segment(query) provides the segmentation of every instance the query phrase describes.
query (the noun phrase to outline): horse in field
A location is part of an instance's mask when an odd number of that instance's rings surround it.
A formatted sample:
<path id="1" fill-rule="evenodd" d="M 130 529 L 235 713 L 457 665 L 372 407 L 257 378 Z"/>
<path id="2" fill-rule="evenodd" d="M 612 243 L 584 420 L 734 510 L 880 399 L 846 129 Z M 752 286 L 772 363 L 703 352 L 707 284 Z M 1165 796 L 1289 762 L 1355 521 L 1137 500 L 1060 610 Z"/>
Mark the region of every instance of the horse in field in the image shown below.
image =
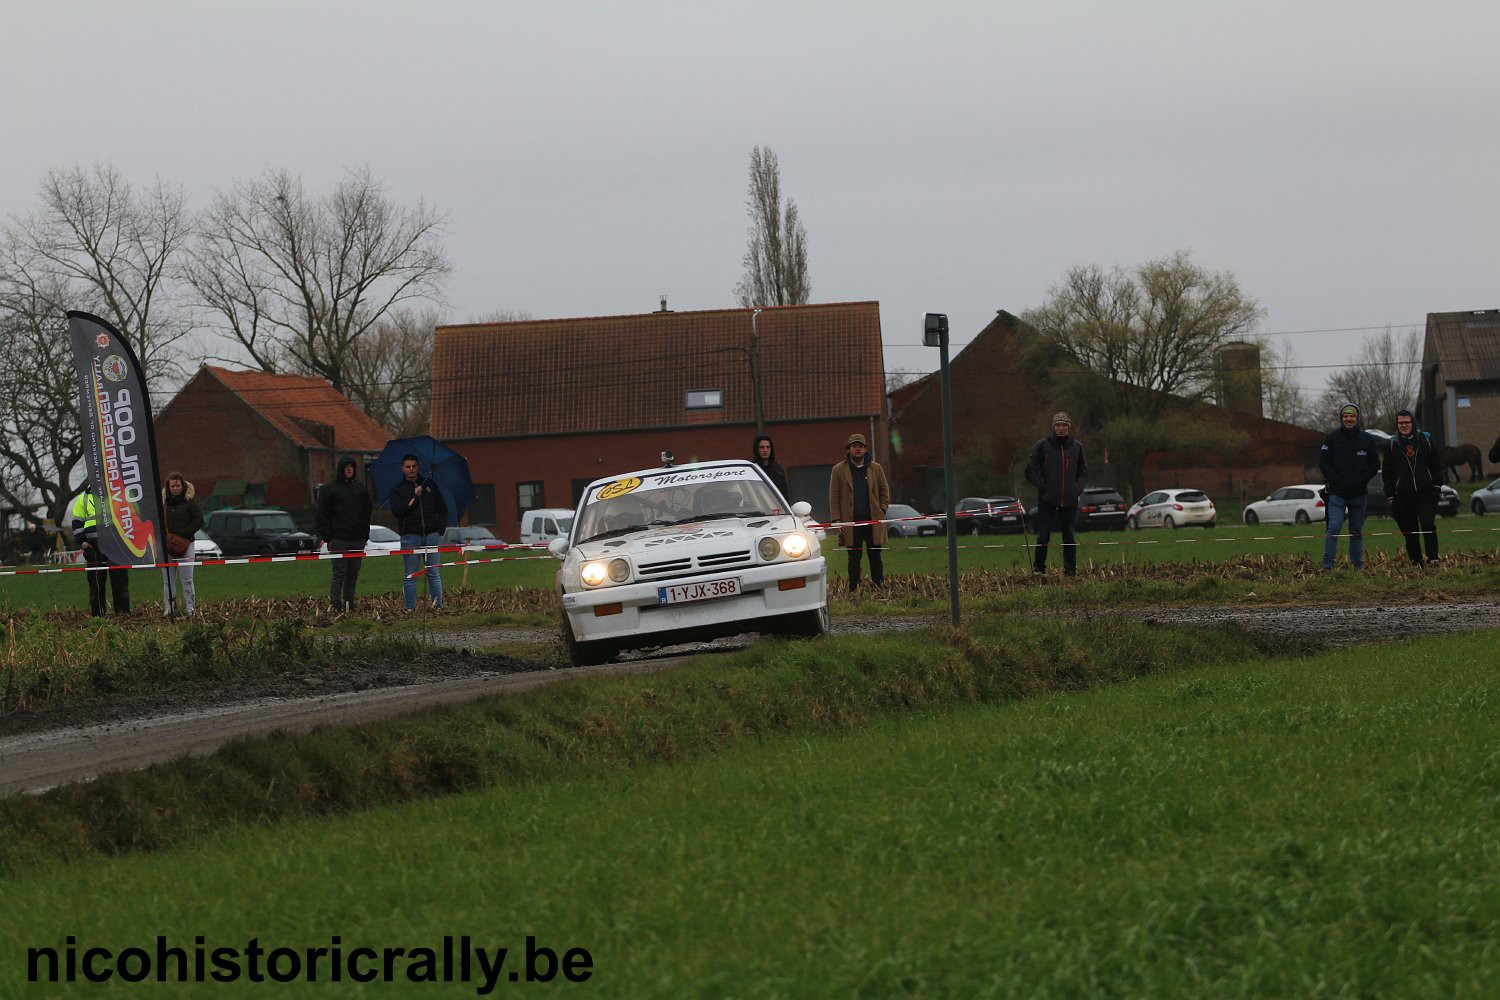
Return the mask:
<path id="1" fill-rule="evenodd" d="M 1478 482 L 1482 476 L 1481 453 L 1475 444 L 1462 444 L 1454 447 L 1445 447 L 1441 450 L 1440 457 L 1442 465 L 1446 467 L 1454 482 L 1462 482 L 1463 479 L 1459 472 L 1459 466 L 1467 465 L 1470 471 L 1469 482 Z M 1497 440 L 1497 447 L 1500 447 L 1500 440 Z"/>

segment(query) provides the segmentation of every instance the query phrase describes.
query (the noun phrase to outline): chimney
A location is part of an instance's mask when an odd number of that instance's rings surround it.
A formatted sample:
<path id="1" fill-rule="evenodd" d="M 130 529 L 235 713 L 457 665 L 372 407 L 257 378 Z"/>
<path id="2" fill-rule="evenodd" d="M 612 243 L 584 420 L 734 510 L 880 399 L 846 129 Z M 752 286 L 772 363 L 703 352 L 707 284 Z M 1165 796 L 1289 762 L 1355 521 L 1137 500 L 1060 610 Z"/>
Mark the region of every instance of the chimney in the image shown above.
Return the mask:
<path id="1" fill-rule="evenodd" d="M 1216 358 L 1215 385 L 1218 404 L 1225 409 L 1264 418 L 1260 347 L 1254 343 L 1234 342 L 1223 345 Z"/>

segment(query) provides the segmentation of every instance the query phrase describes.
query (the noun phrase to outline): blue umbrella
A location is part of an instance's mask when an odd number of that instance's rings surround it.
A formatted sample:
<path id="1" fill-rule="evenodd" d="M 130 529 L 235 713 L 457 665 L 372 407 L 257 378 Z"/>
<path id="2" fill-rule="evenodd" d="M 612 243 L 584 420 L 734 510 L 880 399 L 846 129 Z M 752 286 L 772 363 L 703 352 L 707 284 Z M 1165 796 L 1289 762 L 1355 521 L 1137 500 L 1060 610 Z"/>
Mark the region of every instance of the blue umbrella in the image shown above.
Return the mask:
<path id="1" fill-rule="evenodd" d="M 476 498 L 466 458 L 430 436 L 423 436 L 392 440 L 386 444 L 378 458 L 367 467 L 378 503 L 384 504 L 392 489 L 402 477 L 402 457 L 407 454 L 417 455 L 419 463 L 419 474 L 435 480 L 449 513 L 450 523 L 456 523 Z"/>

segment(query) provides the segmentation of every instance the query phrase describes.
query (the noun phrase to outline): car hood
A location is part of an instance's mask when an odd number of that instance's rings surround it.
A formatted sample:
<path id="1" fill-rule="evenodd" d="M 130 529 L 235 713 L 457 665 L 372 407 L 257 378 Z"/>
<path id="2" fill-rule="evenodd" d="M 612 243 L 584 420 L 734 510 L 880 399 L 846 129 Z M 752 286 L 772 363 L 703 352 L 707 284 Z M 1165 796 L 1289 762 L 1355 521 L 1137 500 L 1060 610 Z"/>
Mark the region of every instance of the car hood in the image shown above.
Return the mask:
<path id="1" fill-rule="evenodd" d="M 584 542 L 570 549 L 570 555 L 585 560 L 624 555 L 650 556 L 658 553 L 664 558 L 670 558 L 680 552 L 686 554 L 703 547 L 743 541 L 749 543 L 767 533 L 793 531 L 806 528 L 801 520 L 791 515 L 760 515 L 755 517 L 698 521 L 669 526 L 648 527 L 626 534 Z"/>

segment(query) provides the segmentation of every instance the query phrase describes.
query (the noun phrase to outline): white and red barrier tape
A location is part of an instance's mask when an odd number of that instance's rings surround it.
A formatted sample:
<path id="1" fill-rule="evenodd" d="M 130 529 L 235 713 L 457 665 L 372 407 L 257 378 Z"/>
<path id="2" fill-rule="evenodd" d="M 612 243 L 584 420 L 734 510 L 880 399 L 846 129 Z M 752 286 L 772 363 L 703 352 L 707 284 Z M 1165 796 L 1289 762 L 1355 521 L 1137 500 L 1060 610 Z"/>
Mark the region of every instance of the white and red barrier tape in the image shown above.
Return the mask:
<path id="1" fill-rule="evenodd" d="M 38 567 L 0 567 L 0 577 L 118 569 L 137 570 L 164 569 L 187 566 L 243 565 L 359 558 L 367 559 L 387 556 L 523 550 L 542 554 L 459 559 L 443 565 L 459 566 L 501 562 L 552 559 L 543 543 L 501 543 L 484 545 L 444 545 L 375 552 L 358 551 L 337 553 L 321 552 L 266 556 L 225 557 L 116 566 L 80 564 Z M 1089 546 L 1114 547 L 1272 541 L 1290 539 L 1321 542 L 1327 533 L 1301 533 L 1280 535 L 1184 537 L 1174 534 L 1164 538 L 1089 541 Z M 808 527 L 824 530 L 925 520 L 945 520 L 945 513 L 913 517 L 821 523 L 809 522 Z M 982 549 L 1029 548 L 1035 543 L 1025 540 L 1013 543 L 964 543 L 956 546 L 961 549 Z M 1498 525 L 1490 528 L 1444 528 L 1443 535 L 1492 532 L 1500 532 Z M 1401 536 L 1406 533 L 1398 531 L 1362 532 L 1365 539 Z M 1052 544 L 1062 548 L 1068 544 L 1060 540 L 1060 533 L 1054 533 Z M 959 519 L 987 515 L 961 512 L 954 516 Z M 935 546 L 909 545 L 902 550 L 924 550 Z M 425 566 L 410 575 L 419 576 L 425 572 Z M 1074 546 L 1083 547 L 1085 542 L 1074 542 Z"/>

